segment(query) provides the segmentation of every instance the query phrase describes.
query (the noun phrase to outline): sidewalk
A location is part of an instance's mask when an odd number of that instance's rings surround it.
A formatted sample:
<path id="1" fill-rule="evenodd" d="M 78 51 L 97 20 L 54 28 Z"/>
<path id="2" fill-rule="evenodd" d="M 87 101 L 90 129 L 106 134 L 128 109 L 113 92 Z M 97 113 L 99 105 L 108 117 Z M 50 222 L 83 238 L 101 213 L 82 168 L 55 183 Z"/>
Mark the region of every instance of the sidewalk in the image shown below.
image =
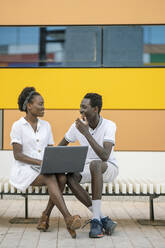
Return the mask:
<path id="1" fill-rule="evenodd" d="M 114 220 L 118 222 L 117 228 L 112 236 L 105 236 L 100 239 L 88 239 L 89 225 L 84 228 L 77 231 L 77 239 L 72 239 L 67 231 L 62 217 L 57 208 L 54 208 L 51 217 L 50 227 L 47 233 L 40 233 L 36 228 L 36 224 L 10 224 L 9 219 L 16 216 L 20 217 L 24 216 L 24 200 L 5 200 L 0 200 L 0 248 L 68 248 L 113 248 L 165 248 L 165 226 L 158 227 L 154 226 L 141 226 L 136 220 L 140 218 L 148 218 L 149 212 L 148 202 L 122 201 L 116 201 L 104 200 L 102 205 L 105 215 L 109 215 Z M 72 214 L 79 214 L 82 218 L 83 222 L 91 217 L 90 213 L 84 206 L 74 199 L 66 200 L 67 205 Z M 47 200 L 29 200 L 29 217 L 39 217 L 46 204 Z M 165 202 L 157 202 L 155 205 L 155 217 L 158 219 L 165 219 Z"/>

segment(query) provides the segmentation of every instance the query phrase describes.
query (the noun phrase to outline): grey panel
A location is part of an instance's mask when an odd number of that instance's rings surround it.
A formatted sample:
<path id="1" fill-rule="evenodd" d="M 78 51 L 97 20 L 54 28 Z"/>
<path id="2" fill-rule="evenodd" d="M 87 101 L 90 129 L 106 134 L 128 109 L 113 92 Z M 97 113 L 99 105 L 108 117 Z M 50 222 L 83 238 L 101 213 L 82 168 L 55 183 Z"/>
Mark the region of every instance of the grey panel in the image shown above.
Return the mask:
<path id="1" fill-rule="evenodd" d="M 100 66 L 101 64 L 101 52 L 100 54 L 101 48 L 101 28 L 99 27 L 87 27 L 82 26 L 78 27 L 67 27 L 66 34 L 65 47 L 65 51 L 64 66 L 71 67 L 87 67 Z"/>
<path id="2" fill-rule="evenodd" d="M 2 114 L 2 110 L 0 110 L 0 149 L 2 149 L 2 141 L 3 131 L 2 133 L 3 125 Z"/>
<path id="3" fill-rule="evenodd" d="M 8 54 L 8 45 L 0 45 L 0 52 L 1 56 L 3 54 Z"/>
<path id="4" fill-rule="evenodd" d="M 143 66 L 143 62 L 142 58 L 143 54 L 143 30 L 141 26 L 108 26 L 103 28 L 103 65 L 106 67 L 110 66 L 114 67 L 129 66 Z"/>

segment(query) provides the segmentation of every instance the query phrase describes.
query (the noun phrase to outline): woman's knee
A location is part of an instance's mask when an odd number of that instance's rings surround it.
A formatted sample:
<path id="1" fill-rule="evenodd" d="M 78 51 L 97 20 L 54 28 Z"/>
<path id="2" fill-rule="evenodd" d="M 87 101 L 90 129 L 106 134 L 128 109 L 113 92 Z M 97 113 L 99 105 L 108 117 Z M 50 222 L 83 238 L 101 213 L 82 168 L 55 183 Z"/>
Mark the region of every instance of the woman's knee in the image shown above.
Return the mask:
<path id="1" fill-rule="evenodd" d="M 57 181 L 58 179 L 59 184 L 65 185 L 67 181 L 67 178 L 65 174 L 57 174 L 59 175 L 55 175 L 57 176 Z"/>
<path id="2" fill-rule="evenodd" d="M 52 175 L 43 175 L 43 179 L 46 184 L 52 180 L 53 180 Z"/>

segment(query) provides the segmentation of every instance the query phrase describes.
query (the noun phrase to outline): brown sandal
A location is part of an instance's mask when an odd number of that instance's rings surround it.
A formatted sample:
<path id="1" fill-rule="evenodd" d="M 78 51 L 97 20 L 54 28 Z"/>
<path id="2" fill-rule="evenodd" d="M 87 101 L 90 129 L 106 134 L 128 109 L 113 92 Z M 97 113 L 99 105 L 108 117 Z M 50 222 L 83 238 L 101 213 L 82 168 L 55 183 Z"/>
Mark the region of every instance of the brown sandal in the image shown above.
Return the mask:
<path id="1" fill-rule="evenodd" d="M 76 231 L 74 230 L 69 229 L 71 228 L 67 228 L 68 231 L 73 239 L 77 238 L 76 237 Z"/>
<path id="2" fill-rule="evenodd" d="M 81 227 L 81 220 L 80 216 L 76 215 L 75 216 L 71 216 L 69 217 L 65 220 L 66 222 L 67 229 L 70 234 L 72 237 L 72 238 L 76 238 L 76 234 L 75 230 Z"/>
<path id="3" fill-rule="evenodd" d="M 46 232 L 49 227 L 49 217 L 43 213 L 42 214 L 42 215 L 40 219 L 39 220 L 37 227 L 37 229 L 41 231 Z"/>

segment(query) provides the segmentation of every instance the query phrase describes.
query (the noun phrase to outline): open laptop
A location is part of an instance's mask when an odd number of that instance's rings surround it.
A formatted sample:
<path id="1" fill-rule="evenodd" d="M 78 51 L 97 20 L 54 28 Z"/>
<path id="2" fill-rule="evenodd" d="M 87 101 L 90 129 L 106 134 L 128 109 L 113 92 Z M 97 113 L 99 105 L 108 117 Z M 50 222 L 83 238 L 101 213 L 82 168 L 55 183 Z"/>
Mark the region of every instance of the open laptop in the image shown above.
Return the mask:
<path id="1" fill-rule="evenodd" d="M 84 168 L 88 147 L 86 146 L 59 146 L 55 147 L 51 146 L 49 146 L 45 148 L 43 160 L 40 174 L 50 174 L 61 173 L 65 173 L 82 172 Z"/>

